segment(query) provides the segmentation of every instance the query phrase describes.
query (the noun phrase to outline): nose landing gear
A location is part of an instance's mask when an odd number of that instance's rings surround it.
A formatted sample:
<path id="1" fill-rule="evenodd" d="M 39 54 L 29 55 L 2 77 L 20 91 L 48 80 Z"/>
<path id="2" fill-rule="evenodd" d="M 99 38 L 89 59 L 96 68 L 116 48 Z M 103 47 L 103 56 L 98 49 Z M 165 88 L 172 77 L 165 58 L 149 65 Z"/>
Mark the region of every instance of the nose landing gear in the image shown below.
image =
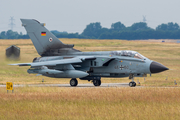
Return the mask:
<path id="1" fill-rule="evenodd" d="M 135 87 L 136 86 L 136 82 L 134 82 L 134 76 L 135 75 L 131 74 L 129 75 L 129 79 L 133 80 L 129 83 L 130 88 L 131 87 Z"/>

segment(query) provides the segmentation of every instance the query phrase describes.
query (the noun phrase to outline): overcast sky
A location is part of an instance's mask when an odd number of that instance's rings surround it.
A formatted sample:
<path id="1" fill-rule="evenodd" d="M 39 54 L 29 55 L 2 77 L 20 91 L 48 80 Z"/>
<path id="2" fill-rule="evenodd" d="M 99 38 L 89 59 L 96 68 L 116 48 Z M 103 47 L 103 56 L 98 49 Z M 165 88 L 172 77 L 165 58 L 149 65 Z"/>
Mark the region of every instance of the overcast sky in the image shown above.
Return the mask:
<path id="1" fill-rule="evenodd" d="M 127 26 L 131 26 L 134 22 L 143 22 L 143 15 L 146 16 L 148 26 L 154 28 L 158 25 L 162 23 L 175 22 L 180 25 L 180 0 L 0 0 L 0 32 L 9 30 L 10 28 L 9 23 L 10 25 L 10 17 L 13 16 L 15 20 L 15 25 L 13 30 L 16 31 L 26 33 L 24 28 L 21 25 L 20 18 L 31 19 L 35 19 L 42 23 L 46 23 L 46 28 L 50 30 L 66 31 L 70 33 L 74 33 L 77 32 L 81 33 L 89 23 L 96 22 L 101 22 L 102 27 L 110 28 L 111 24 L 120 21 Z"/>

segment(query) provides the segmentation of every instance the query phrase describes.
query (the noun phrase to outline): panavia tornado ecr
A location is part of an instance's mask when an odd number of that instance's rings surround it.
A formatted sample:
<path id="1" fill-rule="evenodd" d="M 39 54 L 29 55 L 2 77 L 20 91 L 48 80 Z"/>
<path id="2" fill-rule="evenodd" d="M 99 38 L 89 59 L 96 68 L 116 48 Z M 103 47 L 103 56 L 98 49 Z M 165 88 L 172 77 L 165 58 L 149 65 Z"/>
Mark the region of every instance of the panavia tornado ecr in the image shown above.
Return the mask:
<path id="1" fill-rule="evenodd" d="M 70 83 L 71 86 L 77 86 L 78 84 L 77 78 L 84 80 L 92 81 L 95 86 L 101 86 L 101 77 L 110 77 L 117 78 L 128 77 L 132 80 L 129 84 L 130 87 L 134 87 L 137 85 L 134 81 L 134 77 L 145 77 L 149 74 L 162 72 L 163 71 L 168 70 L 168 68 L 161 64 L 157 62 L 151 60 L 145 57 L 139 53 L 135 51 L 126 50 L 118 51 L 109 51 L 87 52 L 82 52 L 73 48 L 75 46 L 71 44 L 65 44 L 63 43 L 49 31 L 44 27 L 44 23 L 41 23 L 36 20 L 30 19 L 21 19 L 22 23 L 22 26 L 24 26 L 38 53 L 42 57 L 34 58 L 32 63 L 24 63 L 12 64 L 10 65 L 28 66 L 32 66 L 27 71 L 29 74 L 34 73 L 32 74 L 43 75 L 48 77 L 59 78 L 71 78 Z"/>

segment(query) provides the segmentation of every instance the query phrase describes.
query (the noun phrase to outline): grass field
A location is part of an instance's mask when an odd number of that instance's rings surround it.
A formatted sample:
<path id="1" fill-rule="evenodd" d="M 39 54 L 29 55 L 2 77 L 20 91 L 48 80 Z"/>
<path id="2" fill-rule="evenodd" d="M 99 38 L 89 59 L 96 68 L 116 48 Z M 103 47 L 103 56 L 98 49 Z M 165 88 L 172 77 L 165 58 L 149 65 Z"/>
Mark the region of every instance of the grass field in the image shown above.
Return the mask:
<path id="1" fill-rule="evenodd" d="M 5 120 L 13 119 L 34 120 L 46 119 L 50 120 L 57 119 L 67 119 L 71 120 L 73 119 L 77 120 L 81 119 L 85 119 L 89 120 L 94 119 L 121 120 L 119 119 L 126 120 L 180 120 L 180 88 L 155 88 L 157 87 L 149 88 L 116 88 L 112 87 L 108 88 L 69 88 L 47 87 L 22 87 L 15 89 L 15 93 L 10 93 L 2 92 L 4 88 L 0 88 L 0 119 Z"/>
<path id="2" fill-rule="evenodd" d="M 123 88 L 112 87 L 102 88 L 97 87 L 87 88 L 82 88 L 44 87 L 21 87 L 15 88 L 14 93 L 8 93 L 4 87 L 0 87 L 0 119 L 6 120 L 11 119 L 37 119 L 35 120 L 44 119 L 105 119 L 142 120 L 146 119 L 151 120 L 180 120 L 180 73 L 180 44 L 174 43 L 164 43 L 156 42 L 136 41 L 114 40 L 98 40 L 76 39 L 60 39 L 67 44 L 75 44 L 75 49 L 78 49 L 82 51 L 103 51 L 126 50 L 134 50 L 151 59 L 161 63 L 171 69 L 171 70 L 149 76 L 144 80 L 144 78 L 135 78 L 135 81 L 139 80 L 142 86 L 148 86 L 141 88 L 129 88 L 131 87 Z M 58 79 L 41 76 L 30 75 L 26 72 L 29 67 L 8 66 L 11 63 L 15 63 L 32 62 L 32 59 L 39 56 L 30 40 L 0 40 L 0 84 L 4 84 L 8 81 L 12 81 L 15 84 L 40 84 L 43 77 L 46 84 L 69 83 L 69 79 Z M 21 55 L 20 59 L 15 61 L 6 59 L 5 54 L 5 49 L 12 44 L 16 45 L 21 48 Z M 114 79 L 116 78 L 102 78 L 102 83 L 116 83 L 129 82 L 128 78 Z M 79 83 L 87 83 L 87 81 L 79 81 Z M 178 83 L 175 87 L 174 80 Z"/>

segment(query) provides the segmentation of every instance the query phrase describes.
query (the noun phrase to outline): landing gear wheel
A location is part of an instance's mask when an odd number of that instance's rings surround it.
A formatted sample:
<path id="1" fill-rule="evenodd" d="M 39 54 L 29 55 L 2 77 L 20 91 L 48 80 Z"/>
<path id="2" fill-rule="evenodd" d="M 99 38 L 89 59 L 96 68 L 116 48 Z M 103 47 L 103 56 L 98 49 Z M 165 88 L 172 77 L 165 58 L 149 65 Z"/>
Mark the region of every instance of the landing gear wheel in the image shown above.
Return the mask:
<path id="1" fill-rule="evenodd" d="M 135 87 L 136 85 L 136 83 L 134 82 L 130 82 L 129 85 L 131 87 Z"/>
<path id="2" fill-rule="evenodd" d="M 78 83 L 77 79 L 71 79 L 70 81 L 70 85 L 73 86 L 73 87 L 78 85 Z"/>
<path id="3" fill-rule="evenodd" d="M 101 84 L 101 80 L 93 80 L 94 87 L 95 86 L 100 86 Z"/>

